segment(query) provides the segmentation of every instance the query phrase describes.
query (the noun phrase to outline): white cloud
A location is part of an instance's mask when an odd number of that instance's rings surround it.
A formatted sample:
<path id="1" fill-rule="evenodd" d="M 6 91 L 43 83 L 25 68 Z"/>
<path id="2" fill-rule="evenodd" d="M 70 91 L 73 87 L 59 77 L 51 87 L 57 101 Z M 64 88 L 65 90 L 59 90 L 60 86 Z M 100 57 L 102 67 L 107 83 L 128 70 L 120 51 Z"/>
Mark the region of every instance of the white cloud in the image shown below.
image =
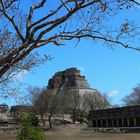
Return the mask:
<path id="1" fill-rule="evenodd" d="M 13 80 L 16 82 L 20 82 L 24 81 L 24 75 L 28 73 L 28 71 L 26 70 L 22 70 L 22 71 L 18 73 L 18 74 L 13 77 Z"/>
<path id="2" fill-rule="evenodd" d="M 13 80 L 17 82 L 22 82 L 24 79 L 21 73 L 19 73 L 13 77 Z"/>
<path id="3" fill-rule="evenodd" d="M 84 70 L 86 69 L 82 66 L 78 66 L 77 68 L 82 72 L 86 71 Z"/>
<path id="4" fill-rule="evenodd" d="M 113 90 L 109 92 L 108 95 L 109 97 L 113 97 L 119 95 L 119 90 Z"/>

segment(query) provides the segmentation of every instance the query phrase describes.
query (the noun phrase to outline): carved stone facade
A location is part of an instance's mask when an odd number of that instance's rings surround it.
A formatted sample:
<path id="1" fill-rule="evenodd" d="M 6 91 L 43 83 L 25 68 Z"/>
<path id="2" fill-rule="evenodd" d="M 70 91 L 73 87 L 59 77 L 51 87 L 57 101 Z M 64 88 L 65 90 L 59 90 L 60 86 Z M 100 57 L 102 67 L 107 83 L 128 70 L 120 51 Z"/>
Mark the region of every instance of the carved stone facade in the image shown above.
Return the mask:
<path id="1" fill-rule="evenodd" d="M 116 108 L 105 109 L 99 110 L 90 111 L 89 113 L 88 120 L 88 126 L 91 127 L 97 128 L 97 127 L 101 128 L 104 127 L 102 128 L 109 127 L 140 127 L 140 105 L 135 105 L 137 106 L 131 106 Z"/>

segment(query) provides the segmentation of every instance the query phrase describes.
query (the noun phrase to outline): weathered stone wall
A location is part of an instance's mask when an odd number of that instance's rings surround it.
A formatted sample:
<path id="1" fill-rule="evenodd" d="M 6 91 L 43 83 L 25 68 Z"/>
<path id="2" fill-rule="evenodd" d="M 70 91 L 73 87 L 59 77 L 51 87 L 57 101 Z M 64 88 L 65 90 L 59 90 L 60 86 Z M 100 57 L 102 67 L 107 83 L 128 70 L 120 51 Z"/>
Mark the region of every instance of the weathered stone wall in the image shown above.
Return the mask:
<path id="1" fill-rule="evenodd" d="M 123 117 L 127 117 L 125 116 L 130 117 L 135 117 L 133 116 L 137 117 L 136 116 L 140 117 L 140 105 L 136 105 L 138 106 L 134 106 L 120 107 L 116 108 L 104 109 L 100 110 L 90 111 L 89 116 L 92 116 L 92 118 L 112 118 Z"/>
<path id="2" fill-rule="evenodd" d="M 22 112 L 23 113 L 31 113 L 32 109 L 32 106 L 18 105 L 14 105 L 16 106 L 11 106 L 10 113 L 10 117 L 12 117 L 19 118 Z"/>
<path id="3" fill-rule="evenodd" d="M 89 123 L 89 127 L 119 127 L 140 127 L 140 105 L 135 105 L 137 106 L 131 106 L 115 108 L 106 109 L 90 111 L 89 114 L 88 119 Z"/>
<path id="4" fill-rule="evenodd" d="M 0 104 L 0 113 L 4 113 L 7 112 L 8 108 L 8 105 L 4 104 Z"/>

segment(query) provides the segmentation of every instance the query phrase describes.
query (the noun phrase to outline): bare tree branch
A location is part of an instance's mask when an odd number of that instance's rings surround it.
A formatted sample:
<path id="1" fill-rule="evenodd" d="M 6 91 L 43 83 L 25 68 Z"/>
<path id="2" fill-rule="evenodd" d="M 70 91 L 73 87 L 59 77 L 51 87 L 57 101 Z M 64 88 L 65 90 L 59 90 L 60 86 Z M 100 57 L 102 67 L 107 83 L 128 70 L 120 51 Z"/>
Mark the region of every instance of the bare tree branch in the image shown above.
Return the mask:
<path id="1" fill-rule="evenodd" d="M 28 38 L 29 34 L 29 28 L 31 24 L 31 20 L 33 15 L 34 10 L 36 10 L 44 6 L 44 5 L 46 1 L 47 0 L 42 0 L 40 3 L 35 5 L 30 8 L 30 11 L 28 16 L 26 28 L 27 28 L 26 34 L 27 32 L 26 38 Z"/>
<path id="2" fill-rule="evenodd" d="M 129 1 L 134 3 L 138 5 L 140 5 L 140 3 L 134 0 L 129 0 Z"/>
<path id="3" fill-rule="evenodd" d="M 129 21 L 122 24 L 122 25 L 118 30 L 118 27 L 114 33 L 108 28 L 104 26 L 104 22 L 107 17 L 116 12 L 116 13 L 124 8 L 128 9 L 132 7 L 132 3 L 130 7 L 130 1 L 114 1 L 111 3 L 107 1 L 95 0 L 57 0 L 61 4 L 53 8 L 47 13 L 41 17 L 34 17 L 35 11 L 38 11 L 44 8 L 48 8 L 45 0 L 41 0 L 36 4 L 31 6 L 29 11 L 26 12 L 28 16 L 24 19 L 24 23 L 19 25 L 18 22 L 19 16 L 17 12 L 24 14 L 21 8 L 18 4 L 19 0 L 11 0 L 3 1 L 5 0 L 0 0 L 0 14 L 3 20 L 7 23 L 7 19 L 12 25 L 7 24 L 8 26 L 3 33 L 4 28 L 0 33 L 0 77 L 5 79 L 13 68 L 18 71 L 27 65 L 19 62 L 25 62 L 26 57 L 33 53 L 31 52 L 39 47 L 52 43 L 56 46 L 64 45 L 63 44 L 64 41 L 75 39 L 81 40 L 83 38 L 90 38 L 94 40 L 100 40 L 108 44 L 117 44 L 122 46 L 126 48 L 134 49 L 135 50 L 140 51 L 139 47 L 129 44 L 129 38 L 134 38 L 138 36 L 140 31 L 138 26 L 131 26 L 134 28 L 130 28 Z M 79 14 L 80 18 L 77 18 Z M 124 38 L 126 40 L 124 43 Z"/>
<path id="4" fill-rule="evenodd" d="M 9 23 L 10 21 L 18 35 L 23 42 L 25 41 L 24 37 L 23 37 L 18 28 L 14 20 L 14 17 L 11 18 L 6 12 L 5 6 L 2 0 L 0 0 L 1 6 L 2 4 L 2 9 L 0 9 L 0 13 L 1 11 L 5 17 L 9 20 Z M 13 0 L 12 4 L 14 2 Z"/>

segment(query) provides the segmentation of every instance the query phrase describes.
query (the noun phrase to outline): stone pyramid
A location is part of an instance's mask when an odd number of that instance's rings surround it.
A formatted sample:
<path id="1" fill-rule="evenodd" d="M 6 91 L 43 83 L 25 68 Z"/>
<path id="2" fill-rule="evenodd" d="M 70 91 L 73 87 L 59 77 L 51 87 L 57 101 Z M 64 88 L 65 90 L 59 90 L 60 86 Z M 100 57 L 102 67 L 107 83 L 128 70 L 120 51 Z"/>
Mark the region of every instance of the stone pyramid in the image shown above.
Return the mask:
<path id="1" fill-rule="evenodd" d="M 88 83 L 86 79 L 85 80 L 85 76 L 81 76 L 80 74 L 80 70 L 79 70 L 76 68 L 68 68 L 70 69 L 66 69 L 66 70 L 55 73 L 53 77 L 49 80 L 48 84 L 47 89 L 49 92 L 57 94 L 62 93 L 67 93 L 71 91 L 74 91 L 78 92 L 82 97 L 85 94 L 94 94 L 99 100 L 104 101 L 104 97 L 97 91 L 99 90 L 93 89 L 91 88 Z"/>
<path id="2" fill-rule="evenodd" d="M 66 69 L 66 70 L 55 73 L 55 75 L 49 80 L 48 84 L 48 88 L 49 90 L 58 89 L 69 89 L 73 88 L 80 89 L 90 89 L 89 85 L 86 79 L 85 80 L 85 76 L 81 76 L 80 74 L 80 70 L 78 70 L 75 68 L 69 68 L 71 69 Z"/>

